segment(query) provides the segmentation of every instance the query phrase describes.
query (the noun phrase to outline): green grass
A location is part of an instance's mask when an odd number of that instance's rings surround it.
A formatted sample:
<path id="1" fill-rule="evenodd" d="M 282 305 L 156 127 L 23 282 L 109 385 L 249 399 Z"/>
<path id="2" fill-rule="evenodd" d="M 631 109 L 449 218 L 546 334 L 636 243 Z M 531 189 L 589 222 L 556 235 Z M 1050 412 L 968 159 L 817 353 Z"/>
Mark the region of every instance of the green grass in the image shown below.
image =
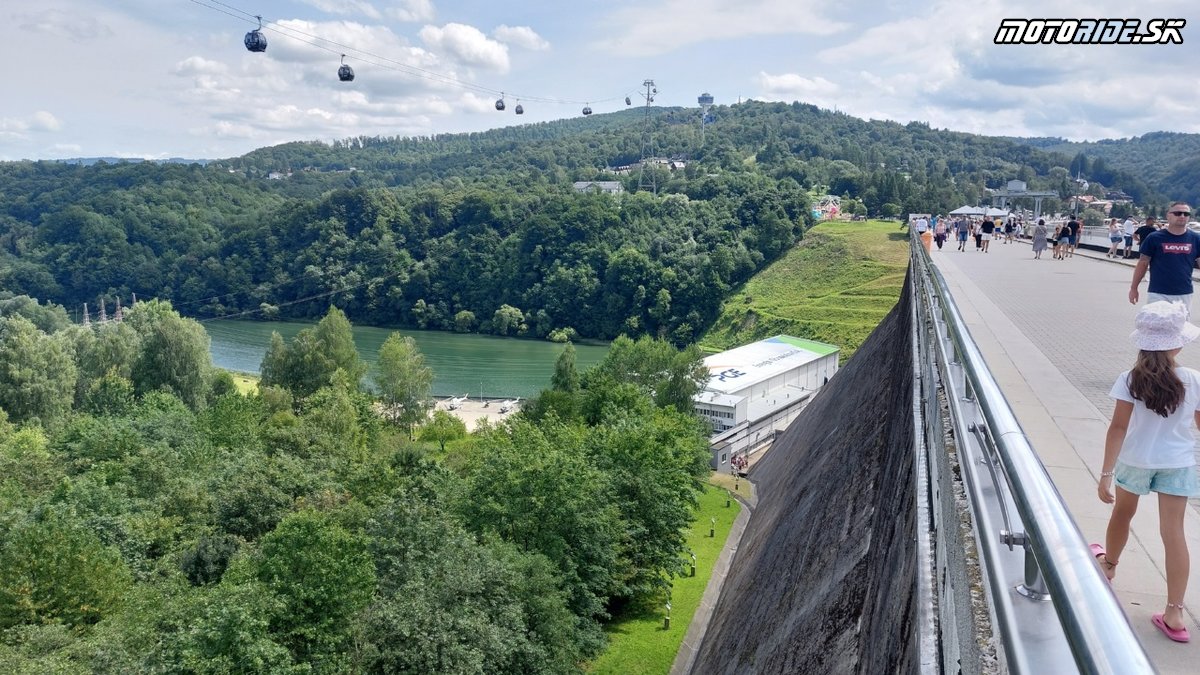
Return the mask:
<path id="1" fill-rule="evenodd" d="M 251 395 L 257 391 L 259 379 L 258 377 L 230 371 L 239 393 L 243 395 Z"/>
<path id="2" fill-rule="evenodd" d="M 606 628 L 610 646 L 587 669 L 591 673 L 621 675 L 662 675 L 669 672 L 693 616 L 700 602 L 714 566 L 741 506 L 735 499 L 729 508 L 725 506 L 727 490 L 709 486 L 700 497 L 696 520 L 687 533 L 687 544 L 697 556 L 697 573 L 695 577 L 683 576 L 674 578 L 670 597 L 672 606 L 670 630 L 663 630 L 665 596 L 651 605 L 632 609 L 610 622 Z M 708 537 L 711 518 L 716 518 L 715 537 Z M 685 569 L 690 570 L 690 559 L 684 561 Z"/>
<path id="3" fill-rule="evenodd" d="M 823 222 L 807 232 L 803 241 L 735 291 L 723 304 L 719 318 L 699 342 L 704 350 L 719 351 L 778 334 L 786 334 L 841 346 L 843 361 L 849 358 L 895 304 L 901 292 L 908 261 L 908 244 L 894 222 Z"/>

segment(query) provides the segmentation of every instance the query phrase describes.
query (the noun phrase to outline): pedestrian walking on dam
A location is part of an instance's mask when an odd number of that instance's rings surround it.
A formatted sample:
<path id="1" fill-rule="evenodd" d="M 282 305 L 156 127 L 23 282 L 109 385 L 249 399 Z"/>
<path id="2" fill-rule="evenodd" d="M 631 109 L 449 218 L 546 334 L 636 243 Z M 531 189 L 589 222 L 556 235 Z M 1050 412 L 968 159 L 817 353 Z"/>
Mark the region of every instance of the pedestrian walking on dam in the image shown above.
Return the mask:
<path id="1" fill-rule="evenodd" d="M 1133 368 L 1120 374 L 1109 393 L 1116 403 L 1105 441 L 1102 469 L 1097 491 L 1100 501 L 1113 505 L 1104 546 L 1092 544 L 1091 549 L 1108 580 L 1114 579 L 1140 497 L 1154 491 L 1158 495 L 1159 527 L 1165 550 L 1167 586 L 1166 605 L 1162 613 L 1153 615 L 1152 623 L 1168 638 L 1177 642 L 1190 641 L 1183 605 L 1189 574 L 1189 553 L 1184 531 L 1184 519 L 1189 497 L 1200 496 L 1200 486 L 1194 453 L 1193 425 L 1200 425 L 1200 372 L 1177 365 L 1175 358 L 1184 345 L 1200 337 L 1200 327 L 1187 321 L 1188 311 L 1182 304 L 1158 301 L 1148 304 L 1137 313 L 1132 339 L 1139 352 Z"/>
<path id="2" fill-rule="evenodd" d="M 1039 219 L 1036 226 L 1033 228 L 1032 237 L 1032 250 L 1035 259 L 1041 259 L 1041 255 L 1048 248 L 1048 236 L 1049 232 L 1044 219 Z"/>

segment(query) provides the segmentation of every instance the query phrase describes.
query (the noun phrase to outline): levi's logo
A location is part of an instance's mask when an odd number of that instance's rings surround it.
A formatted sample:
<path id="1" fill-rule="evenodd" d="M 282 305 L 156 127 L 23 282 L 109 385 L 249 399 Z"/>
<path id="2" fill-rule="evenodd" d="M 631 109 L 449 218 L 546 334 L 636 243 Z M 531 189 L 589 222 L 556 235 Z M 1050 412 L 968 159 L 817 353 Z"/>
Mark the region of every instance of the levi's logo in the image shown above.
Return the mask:
<path id="1" fill-rule="evenodd" d="M 1164 253 L 1182 254 L 1190 254 L 1192 251 L 1192 244 L 1189 242 L 1183 242 L 1179 243 L 1165 243 L 1161 246 Z"/>

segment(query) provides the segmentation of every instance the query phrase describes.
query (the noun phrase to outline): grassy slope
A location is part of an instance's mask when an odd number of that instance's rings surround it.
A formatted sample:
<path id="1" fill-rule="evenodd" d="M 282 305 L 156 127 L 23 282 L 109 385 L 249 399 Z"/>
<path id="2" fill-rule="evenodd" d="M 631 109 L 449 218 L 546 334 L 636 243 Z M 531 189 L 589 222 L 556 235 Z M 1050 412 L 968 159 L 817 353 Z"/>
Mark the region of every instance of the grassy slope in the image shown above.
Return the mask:
<path id="1" fill-rule="evenodd" d="M 852 223 L 822 223 L 807 232 L 803 241 L 732 294 L 724 303 L 719 318 L 699 342 L 705 350 L 719 351 L 780 333 L 825 342 L 842 347 L 842 360 L 849 358 L 897 301 L 904 280 L 908 258 L 908 245 L 896 222 L 868 221 Z"/>

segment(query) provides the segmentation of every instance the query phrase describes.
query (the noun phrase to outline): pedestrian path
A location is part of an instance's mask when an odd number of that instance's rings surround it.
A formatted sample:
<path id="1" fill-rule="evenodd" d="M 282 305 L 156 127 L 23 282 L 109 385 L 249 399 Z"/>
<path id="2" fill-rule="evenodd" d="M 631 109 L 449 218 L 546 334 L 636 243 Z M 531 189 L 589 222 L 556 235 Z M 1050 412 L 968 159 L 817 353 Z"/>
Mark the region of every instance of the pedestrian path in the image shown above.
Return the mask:
<path id="1" fill-rule="evenodd" d="M 1110 507 L 1097 499 L 1096 491 L 1103 455 L 1104 436 L 1114 403 L 1106 396 L 1117 375 L 1132 364 L 1137 353 L 1129 339 L 1137 309 L 1126 300 L 1133 261 L 1107 259 L 1100 253 L 1082 251 L 1064 261 L 1054 260 L 1047 251 L 1041 260 L 1034 260 L 1028 244 L 992 242 L 989 252 L 959 251 L 949 245 L 930 254 L 943 274 L 968 328 L 1031 442 L 1087 540 L 1103 542 Z M 1150 615 L 1163 611 L 1165 603 L 1165 568 L 1155 499 L 1143 498 L 1113 587 L 1132 625 L 1160 673 L 1196 673 L 1200 655 L 1200 500 L 1194 500 L 1184 525 L 1192 556 L 1191 578 L 1184 606 L 1194 639 L 1189 645 L 1170 642 L 1151 625 Z M 1181 364 L 1200 369 L 1200 344 L 1192 344 L 1179 355 Z"/>

